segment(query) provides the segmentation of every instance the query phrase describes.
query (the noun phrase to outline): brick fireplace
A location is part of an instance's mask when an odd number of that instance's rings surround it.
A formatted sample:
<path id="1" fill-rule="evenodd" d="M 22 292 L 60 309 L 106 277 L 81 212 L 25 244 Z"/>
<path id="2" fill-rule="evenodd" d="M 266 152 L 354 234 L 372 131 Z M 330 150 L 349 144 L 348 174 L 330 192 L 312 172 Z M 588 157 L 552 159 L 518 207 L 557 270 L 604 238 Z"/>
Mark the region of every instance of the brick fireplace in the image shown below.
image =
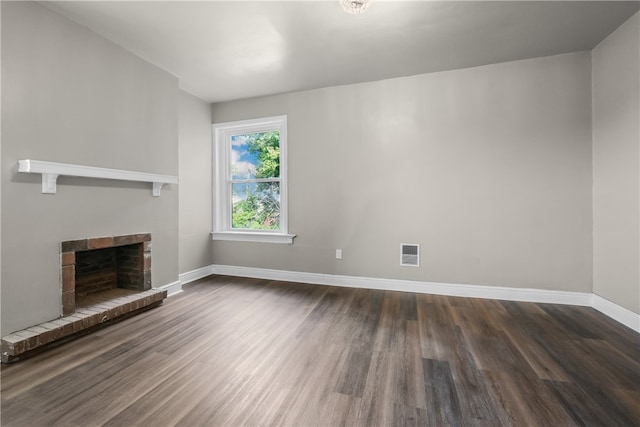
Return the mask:
<path id="1" fill-rule="evenodd" d="M 167 289 L 151 289 L 151 235 L 147 233 L 121 236 L 89 238 L 62 242 L 60 246 L 60 261 L 61 317 L 3 336 L 0 342 L 0 362 L 5 363 L 13 362 L 44 350 L 54 343 L 68 340 L 92 331 L 111 323 L 159 306 L 167 296 Z"/>
<path id="2" fill-rule="evenodd" d="M 107 295 L 122 295 L 115 290 L 122 289 L 140 292 L 151 289 L 151 237 L 149 233 L 118 236 L 92 238 L 62 242 L 60 246 L 61 250 L 61 299 L 62 315 L 68 315 L 74 313 L 77 307 L 83 307 Z"/>

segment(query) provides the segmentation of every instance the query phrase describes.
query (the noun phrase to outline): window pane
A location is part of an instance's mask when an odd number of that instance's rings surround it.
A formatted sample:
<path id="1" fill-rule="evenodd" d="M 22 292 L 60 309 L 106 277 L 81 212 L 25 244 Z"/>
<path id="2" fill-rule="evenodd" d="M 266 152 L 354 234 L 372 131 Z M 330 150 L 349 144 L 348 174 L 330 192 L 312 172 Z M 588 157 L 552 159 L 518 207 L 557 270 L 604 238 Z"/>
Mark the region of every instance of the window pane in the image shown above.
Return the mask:
<path id="1" fill-rule="evenodd" d="M 280 135 L 278 131 L 265 132 L 236 135 L 231 136 L 231 161 L 232 179 L 276 178 L 280 177 Z"/>
<path id="2" fill-rule="evenodd" d="M 233 199 L 232 216 L 232 228 L 237 229 L 244 229 L 263 230 L 265 229 L 276 230 L 280 229 L 280 182 L 269 182 L 267 183 L 236 183 L 232 184 L 232 195 Z"/>

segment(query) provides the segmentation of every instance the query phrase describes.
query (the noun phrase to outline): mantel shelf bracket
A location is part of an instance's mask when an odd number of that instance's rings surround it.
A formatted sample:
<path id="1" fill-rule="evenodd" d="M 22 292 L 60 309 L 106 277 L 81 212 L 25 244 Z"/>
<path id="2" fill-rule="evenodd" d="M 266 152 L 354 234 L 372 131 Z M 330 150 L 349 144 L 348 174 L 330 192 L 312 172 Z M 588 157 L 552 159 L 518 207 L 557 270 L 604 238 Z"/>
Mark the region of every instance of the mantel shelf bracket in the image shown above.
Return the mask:
<path id="1" fill-rule="evenodd" d="M 57 188 L 57 182 L 58 174 L 48 173 L 42 173 L 42 194 L 56 194 Z"/>
<path id="2" fill-rule="evenodd" d="M 18 172 L 27 173 L 40 173 L 42 176 L 42 194 L 56 194 L 57 186 L 57 179 L 60 175 L 104 179 L 122 180 L 140 182 L 149 182 L 153 183 L 152 194 L 155 198 L 160 196 L 162 187 L 166 184 L 178 184 L 178 176 L 163 175 L 123 170 L 102 168 L 87 166 L 26 159 L 18 161 Z"/>
<path id="3" fill-rule="evenodd" d="M 155 197 L 159 197 L 161 193 L 161 190 L 164 184 L 163 182 L 153 182 L 153 183 L 152 195 Z"/>

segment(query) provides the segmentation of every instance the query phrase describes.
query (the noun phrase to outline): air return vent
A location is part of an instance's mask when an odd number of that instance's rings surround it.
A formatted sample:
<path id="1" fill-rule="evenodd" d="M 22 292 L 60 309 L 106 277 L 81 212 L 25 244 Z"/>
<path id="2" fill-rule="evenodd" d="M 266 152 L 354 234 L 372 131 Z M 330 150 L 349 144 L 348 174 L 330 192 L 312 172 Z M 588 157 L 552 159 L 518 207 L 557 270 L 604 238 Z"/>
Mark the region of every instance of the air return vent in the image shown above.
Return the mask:
<path id="1" fill-rule="evenodd" d="M 419 266 L 419 244 L 401 244 L 401 266 Z"/>

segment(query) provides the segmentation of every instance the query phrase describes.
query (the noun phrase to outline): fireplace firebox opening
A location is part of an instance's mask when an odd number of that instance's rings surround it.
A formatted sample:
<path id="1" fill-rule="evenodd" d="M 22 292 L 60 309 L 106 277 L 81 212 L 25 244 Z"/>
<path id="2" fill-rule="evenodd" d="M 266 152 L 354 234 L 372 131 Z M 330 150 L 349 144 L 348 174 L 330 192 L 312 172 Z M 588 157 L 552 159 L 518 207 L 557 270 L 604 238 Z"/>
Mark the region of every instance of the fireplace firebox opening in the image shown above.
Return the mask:
<path id="1" fill-rule="evenodd" d="M 61 303 L 63 315 L 71 314 L 78 308 L 132 293 L 141 292 L 151 289 L 151 237 L 149 233 L 122 236 L 91 238 L 81 240 L 67 241 L 61 243 L 61 283 L 62 292 Z"/>

